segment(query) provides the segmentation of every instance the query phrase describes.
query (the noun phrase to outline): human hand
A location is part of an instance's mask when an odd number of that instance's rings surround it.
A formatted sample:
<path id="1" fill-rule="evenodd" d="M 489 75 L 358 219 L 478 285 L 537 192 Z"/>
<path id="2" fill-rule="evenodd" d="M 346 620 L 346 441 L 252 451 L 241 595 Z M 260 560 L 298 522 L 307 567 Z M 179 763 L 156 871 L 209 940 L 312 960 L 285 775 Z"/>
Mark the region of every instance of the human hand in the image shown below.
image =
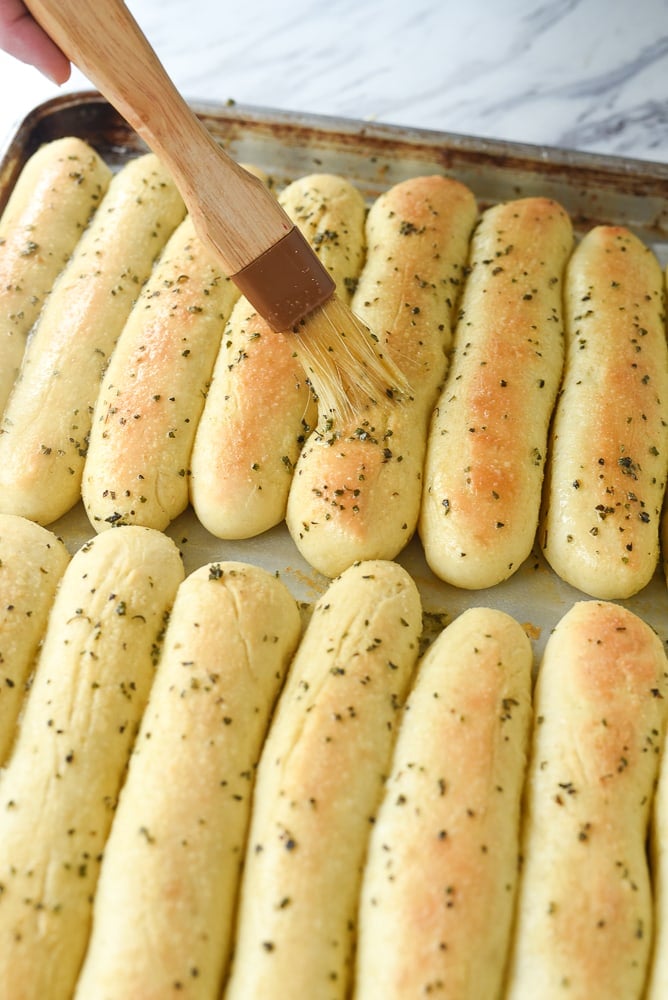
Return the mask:
<path id="1" fill-rule="evenodd" d="M 22 0 L 0 0 L 0 48 L 19 60 L 34 66 L 55 83 L 60 84 L 66 82 L 70 75 L 70 62 L 64 54 L 32 17 Z"/>

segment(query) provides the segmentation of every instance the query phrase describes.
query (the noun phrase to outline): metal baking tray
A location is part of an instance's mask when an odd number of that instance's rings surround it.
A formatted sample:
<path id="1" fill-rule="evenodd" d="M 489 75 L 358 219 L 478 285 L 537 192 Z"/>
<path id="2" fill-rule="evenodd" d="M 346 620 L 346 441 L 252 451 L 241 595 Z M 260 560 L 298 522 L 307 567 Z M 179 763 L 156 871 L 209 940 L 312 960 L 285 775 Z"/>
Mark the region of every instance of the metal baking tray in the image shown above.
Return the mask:
<path id="1" fill-rule="evenodd" d="M 370 199 L 401 179 L 427 173 L 441 173 L 458 178 L 473 190 L 481 208 L 501 200 L 539 194 L 557 199 L 570 214 L 578 233 L 599 222 L 626 225 L 654 249 L 664 268 L 668 262 L 668 165 L 446 133 L 241 106 L 193 103 L 191 107 L 234 159 L 262 167 L 278 186 L 305 174 L 324 170 L 346 176 Z M 431 624 L 435 631 L 469 606 L 492 606 L 508 612 L 528 629 L 537 662 L 551 629 L 574 602 L 587 597 L 557 578 L 537 548 L 509 581 L 487 590 L 463 591 L 443 583 L 430 572 L 417 537 L 397 558 L 418 583 L 425 612 L 426 634 Z M 87 140 L 113 168 L 147 149 L 142 141 L 99 93 L 87 91 L 62 96 L 38 106 L 21 122 L 2 148 L 0 163 L 0 212 L 26 160 L 42 143 L 71 134 Z M 221 541 L 205 531 L 189 508 L 166 531 L 180 547 L 187 572 L 211 560 L 234 559 L 249 562 L 278 573 L 299 601 L 309 604 L 326 588 L 328 581 L 306 564 L 283 525 L 247 541 Z M 647 621 L 664 640 L 668 640 L 668 590 L 661 566 L 649 585 L 632 599 L 620 602 Z M 73 552 L 95 533 L 81 504 L 51 527 Z"/>

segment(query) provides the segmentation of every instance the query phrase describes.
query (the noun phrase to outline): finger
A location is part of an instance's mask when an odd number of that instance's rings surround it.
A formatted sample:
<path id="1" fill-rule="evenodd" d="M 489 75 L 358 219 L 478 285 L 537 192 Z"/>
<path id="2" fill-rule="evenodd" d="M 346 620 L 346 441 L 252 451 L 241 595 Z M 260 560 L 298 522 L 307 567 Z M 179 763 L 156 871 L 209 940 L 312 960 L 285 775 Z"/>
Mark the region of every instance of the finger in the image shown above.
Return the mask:
<path id="1" fill-rule="evenodd" d="M 0 12 L 0 48 L 19 60 L 34 66 L 54 82 L 60 84 L 65 82 L 70 77 L 70 62 L 64 54 L 30 15 L 20 0 L 12 0 L 3 6 Z"/>

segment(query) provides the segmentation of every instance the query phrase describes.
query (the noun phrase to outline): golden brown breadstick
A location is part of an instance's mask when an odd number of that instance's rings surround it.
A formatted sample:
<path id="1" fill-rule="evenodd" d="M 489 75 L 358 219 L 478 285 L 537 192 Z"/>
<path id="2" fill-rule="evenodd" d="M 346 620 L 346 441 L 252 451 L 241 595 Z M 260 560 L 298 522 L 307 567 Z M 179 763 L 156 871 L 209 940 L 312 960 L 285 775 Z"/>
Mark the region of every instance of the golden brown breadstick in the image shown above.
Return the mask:
<path id="1" fill-rule="evenodd" d="M 532 650 L 526 634 L 514 619 L 495 609 L 470 608 L 443 631 L 425 654 L 408 698 L 381 807 L 373 827 L 361 894 L 355 987 L 355 996 L 362 1000 L 376 996 L 385 999 L 445 995 L 451 1000 L 495 1000 L 500 994 L 506 962 L 517 877 L 521 793 L 523 788 L 531 705 Z"/>
<path id="2" fill-rule="evenodd" d="M 114 177 L 99 208 L 53 290 L 29 341 L 19 376 L 6 407 L 0 435 L 0 511 L 18 514 L 48 525 L 68 511 L 80 497 L 82 475 L 92 415 L 102 373 L 131 308 L 151 270 L 153 262 L 186 210 L 172 181 L 152 153 L 128 162 Z"/>
<path id="3" fill-rule="evenodd" d="M 2 777 L 0 803 L 0 981 L 5 996 L 25 1000 L 70 1000 L 89 935 L 93 895 L 103 851 L 128 759 L 152 681 L 165 619 L 184 572 L 177 548 L 167 536 L 149 529 L 129 525 L 96 537 L 76 552 L 62 577 L 13 751 Z"/>
<path id="4" fill-rule="evenodd" d="M 550 1000 L 566 996 L 581 1000 L 609 1000 L 613 996 L 639 1000 L 643 993 L 652 934 L 652 902 L 646 851 L 648 824 L 666 718 L 666 656 L 657 634 L 633 613 L 612 603 L 585 601 L 576 603 L 558 623 L 545 648 L 534 695 L 535 727 L 530 759 L 522 840 L 523 865 L 518 892 L 518 908 L 506 996 L 511 1000 Z"/>
<path id="5" fill-rule="evenodd" d="M 600 225 L 586 234 L 570 261 L 566 284 L 567 357 L 562 389 L 555 414 L 551 438 L 540 540 L 545 556 L 556 573 L 574 587 L 598 598 L 621 599 L 629 597 L 647 585 L 658 565 L 660 518 L 668 465 L 668 424 L 664 416 L 668 397 L 668 353 L 664 320 L 663 274 L 654 253 L 626 228 Z"/>
<path id="6" fill-rule="evenodd" d="M 485 211 L 472 240 L 471 263 L 458 318 L 451 364 L 429 431 L 419 529 L 427 560 L 435 575 L 455 586 L 472 589 L 491 587 L 513 574 L 530 554 L 538 524 L 549 424 L 561 378 L 563 358 L 562 277 L 573 242 L 572 224 L 563 208 L 550 199 L 535 197 L 499 204 Z"/>
<path id="7" fill-rule="evenodd" d="M 334 576 L 357 559 L 395 557 L 412 537 L 418 520 L 428 420 L 445 373 L 451 337 L 451 323 L 467 257 L 469 240 L 476 216 L 475 196 L 462 183 L 439 176 L 423 176 L 399 183 L 379 197 L 371 207 L 367 222 L 367 257 L 351 306 L 381 341 L 412 389 L 399 403 L 384 398 L 350 421 L 338 421 L 336 434 L 322 418 L 316 431 L 309 437 L 297 463 L 289 495 L 286 520 L 293 539 L 308 562 L 327 576 Z"/>
<path id="8" fill-rule="evenodd" d="M 415 662 L 421 625 L 420 601 L 415 583 L 397 563 L 371 561 L 353 566 L 333 582 L 316 605 L 292 665 L 261 756 L 254 796 L 231 979 L 225 995 L 228 999 L 306 997 L 346 998 L 350 987 L 358 894 L 367 841 L 389 763 L 397 720 Z"/>
<path id="9" fill-rule="evenodd" d="M 75 995 L 77 1000 L 136 998 L 161 1000 L 175 992 L 187 996 L 196 985 L 196 996 L 218 998 L 228 959 L 239 878 L 244 855 L 254 773 L 275 698 L 300 635 L 301 623 L 297 604 L 283 584 L 264 570 L 238 563 L 207 564 L 191 574 L 179 588 L 165 636 L 163 651 L 105 852 L 95 901 L 91 941 Z"/>
<path id="10" fill-rule="evenodd" d="M 205 406 L 197 431 L 192 456 L 191 500 L 198 518 L 211 533 L 221 538 L 244 538 L 254 536 L 283 521 L 293 470 L 306 436 L 316 421 L 317 411 L 290 333 L 278 334 L 272 331 L 243 296 L 235 306 L 221 345 Z M 363 251 L 364 202 L 361 195 L 350 183 L 334 175 L 315 174 L 294 181 L 279 197 L 282 204 L 321 257 L 337 283 L 337 295 L 348 301 Z"/>
<path id="11" fill-rule="evenodd" d="M 56 278 L 66 264 L 91 217 L 103 197 L 111 178 L 111 170 L 89 144 L 76 137 L 65 137 L 45 143 L 27 161 L 21 171 L 0 219 L 0 413 L 4 409 L 23 356 L 27 336 L 44 305 Z"/>
<path id="12" fill-rule="evenodd" d="M 119 338 L 104 376 L 95 408 L 82 483 L 82 497 L 91 524 L 99 531 L 119 523 L 137 523 L 163 530 L 188 504 L 189 465 L 192 446 L 223 330 L 239 292 L 195 234 L 192 220 L 188 216 L 174 232 L 133 308 Z"/>
<path id="13" fill-rule="evenodd" d="M 0 515 L 0 765 L 4 764 L 15 736 L 15 728 L 24 699 L 26 688 L 39 646 L 44 634 L 48 617 L 57 587 L 69 561 L 69 554 L 63 542 L 47 529 L 16 515 Z"/>

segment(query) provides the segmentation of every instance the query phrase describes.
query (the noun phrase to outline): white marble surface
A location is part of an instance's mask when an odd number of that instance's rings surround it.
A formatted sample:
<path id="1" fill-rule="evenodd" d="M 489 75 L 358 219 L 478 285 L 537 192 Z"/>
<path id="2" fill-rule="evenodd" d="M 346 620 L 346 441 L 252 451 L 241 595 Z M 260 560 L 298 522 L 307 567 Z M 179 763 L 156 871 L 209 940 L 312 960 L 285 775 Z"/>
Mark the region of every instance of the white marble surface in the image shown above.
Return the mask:
<path id="1" fill-rule="evenodd" d="M 668 162 L 668 0 L 410 0 L 293 0 L 289 5 L 263 0 L 129 0 L 128 4 L 182 93 L 188 98 L 238 103 L 400 124 Z M 30 68 L 0 52 L 0 136 L 6 138 L 31 107 L 58 94 L 59 89 Z M 85 89 L 89 83 L 75 71 L 65 90 Z"/>

